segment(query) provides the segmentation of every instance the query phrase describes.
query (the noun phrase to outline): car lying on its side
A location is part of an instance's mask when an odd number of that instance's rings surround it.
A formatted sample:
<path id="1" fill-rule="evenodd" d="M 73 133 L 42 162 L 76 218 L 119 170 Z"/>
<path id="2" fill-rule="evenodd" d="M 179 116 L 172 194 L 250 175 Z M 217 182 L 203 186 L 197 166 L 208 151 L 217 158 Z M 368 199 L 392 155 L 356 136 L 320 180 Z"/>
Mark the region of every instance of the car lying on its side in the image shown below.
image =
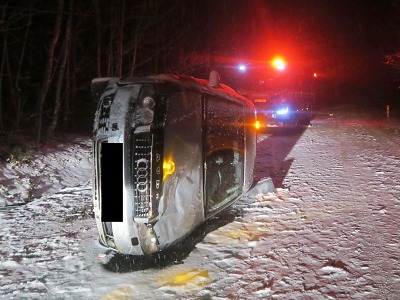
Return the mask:
<path id="1" fill-rule="evenodd" d="M 253 102 L 220 83 L 218 74 L 213 70 L 208 81 L 187 76 L 164 74 L 125 79 L 115 78 L 100 78 L 92 80 L 92 96 L 98 103 L 94 124 L 94 170 L 93 197 L 95 217 L 101 244 L 126 254 L 143 255 L 163 250 L 190 234 L 194 229 L 207 219 L 222 211 L 243 195 L 252 185 L 256 147 L 255 108 Z"/>

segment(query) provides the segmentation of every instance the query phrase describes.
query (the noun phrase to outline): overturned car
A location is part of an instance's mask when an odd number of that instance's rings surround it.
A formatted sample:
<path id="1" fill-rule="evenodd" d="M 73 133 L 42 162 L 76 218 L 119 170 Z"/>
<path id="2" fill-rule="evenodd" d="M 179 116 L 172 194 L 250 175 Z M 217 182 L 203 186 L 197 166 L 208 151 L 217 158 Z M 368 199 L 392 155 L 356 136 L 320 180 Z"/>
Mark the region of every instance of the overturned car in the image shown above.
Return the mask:
<path id="1" fill-rule="evenodd" d="M 100 78 L 92 80 L 92 96 L 98 103 L 94 124 L 93 156 L 94 160 L 93 202 L 96 222 L 101 244 L 122 253 L 134 255 L 144 255 L 163 250 L 190 234 L 198 225 L 226 208 L 241 197 L 252 185 L 256 150 L 255 111 L 253 103 L 227 86 L 220 83 L 218 74 L 213 70 L 208 81 L 187 76 L 164 74 L 125 79 L 115 78 Z"/>

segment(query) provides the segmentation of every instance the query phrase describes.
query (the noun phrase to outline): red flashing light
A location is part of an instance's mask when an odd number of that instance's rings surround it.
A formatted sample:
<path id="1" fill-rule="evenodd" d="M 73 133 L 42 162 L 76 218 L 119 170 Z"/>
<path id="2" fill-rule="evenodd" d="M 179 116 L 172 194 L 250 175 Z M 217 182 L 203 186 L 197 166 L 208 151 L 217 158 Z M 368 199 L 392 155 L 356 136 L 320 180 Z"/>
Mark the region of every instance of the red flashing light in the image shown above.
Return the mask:
<path id="1" fill-rule="evenodd" d="M 286 64 L 284 60 L 280 58 L 275 58 L 272 62 L 273 67 L 277 69 L 278 70 L 283 71 L 285 69 L 286 65 Z"/>

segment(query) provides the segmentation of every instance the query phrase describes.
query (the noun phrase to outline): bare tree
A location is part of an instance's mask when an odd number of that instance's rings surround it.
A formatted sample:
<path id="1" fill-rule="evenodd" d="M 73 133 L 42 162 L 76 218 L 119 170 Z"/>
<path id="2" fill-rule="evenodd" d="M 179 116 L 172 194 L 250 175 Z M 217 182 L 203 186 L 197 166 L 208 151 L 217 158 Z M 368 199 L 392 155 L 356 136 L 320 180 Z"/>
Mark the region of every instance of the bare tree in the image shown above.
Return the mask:
<path id="1" fill-rule="evenodd" d="M 122 0 L 121 3 L 119 20 L 118 33 L 118 43 L 117 47 L 118 51 L 117 53 L 118 57 L 118 65 L 117 74 L 118 76 L 122 76 L 123 62 L 123 58 L 124 40 L 124 36 L 125 16 L 124 18 L 125 10 L 125 2 L 126 1 Z"/>
<path id="2" fill-rule="evenodd" d="M 72 14 L 73 16 L 73 0 L 70 0 L 69 4 L 69 12 L 67 26 L 65 36 L 65 38 L 63 42 L 61 62 L 58 72 L 58 76 L 56 85 L 55 104 L 54 110 L 53 112 L 52 121 L 47 131 L 47 136 L 50 137 L 54 136 L 55 129 L 58 123 L 59 115 L 61 104 L 61 93 L 64 80 L 65 73 L 71 42 Z"/>
<path id="3" fill-rule="evenodd" d="M 96 35 L 97 43 L 97 77 L 101 77 L 102 75 L 101 69 L 102 51 L 102 33 L 101 35 L 102 30 L 101 13 L 99 4 L 99 0 L 94 0 L 96 22 L 97 32 L 96 30 L 97 37 Z"/>
<path id="4" fill-rule="evenodd" d="M 18 66 L 18 68 L 15 80 L 16 94 L 15 93 L 16 99 L 15 97 L 16 109 L 16 128 L 18 131 L 20 124 L 22 112 L 22 105 L 20 81 L 21 77 L 21 70 L 24 62 L 25 54 L 28 42 L 28 37 L 31 25 L 32 15 L 32 1 L 30 4 L 29 11 L 28 22 L 26 27 L 25 34 Z"/>
<path id="5" fill-rule="evenodd" d="M 42 123 L 44 104 L 49 90 L 51 85 L 53 70 L 55 55 L 55 49 L 60 35 L 63 16 L 64 0 L 58 0 L 58 11 L 53 31 L 53 36 L 50 45 L 48 53 L 47 61 L 44 78 L 39 92 L 38 101 L 38 112 L 36 128 L 37 128 L 37 144 L 41 143 Z"/>
<path id="6" fill-rule="evenodd" d="M 4 33 L 3 34 L 3 46 L 2 53 L 3 53 L 0 65 L 0 131 L 4 131 L 3 118 L 3 107 L 2 105 L 3 101 L 2 97 L 3 93 L 3 75 L 5 63 L 5 55 L 7 48 L 6 49 L 7 41 L 7 29 L 4 21 L 1 21 L 1 27 Z M 4 20 L 5 18 L 5 7 L 3 7 L 2 12 L 2 19 Z"/>

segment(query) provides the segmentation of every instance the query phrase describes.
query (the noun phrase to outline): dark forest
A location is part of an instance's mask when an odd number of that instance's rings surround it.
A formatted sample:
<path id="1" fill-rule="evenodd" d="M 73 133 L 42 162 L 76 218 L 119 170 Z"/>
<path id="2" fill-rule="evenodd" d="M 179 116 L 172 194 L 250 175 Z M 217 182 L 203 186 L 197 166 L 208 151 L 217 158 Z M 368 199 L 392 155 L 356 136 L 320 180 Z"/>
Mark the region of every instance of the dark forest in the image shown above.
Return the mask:
<path id="1" fill-rule="evenodd" d="M 56 0 L 8 1 L 2 0 L 0 6 L 0 129 L 2 135 L 19 132 L 30 135 L 38 143 L 50 138 L 70 133 L 91 133 L 95 105 L 90 98 L 91 79 L 98 77 L 127 77 L 153 73 L 177 73 L 206 78 L 212 69 L 217 69 L 222 75 L 222 81 L 235 87 L 235 76 L 231 67 L 242 60 L 264 61 L 276 54 L 284 56 L 289 64 L 304 72 L 319 72 L 325 103 L 335 103 L 344 97 L 358 98 L 368 95 L 375 99 L 384 97 L 389 101 L 399 101 L 400 39 L 400 1 L 265 1 L 261 0 L 241 1 L 193 1 L 179 0 L 157 1 Z"/>

